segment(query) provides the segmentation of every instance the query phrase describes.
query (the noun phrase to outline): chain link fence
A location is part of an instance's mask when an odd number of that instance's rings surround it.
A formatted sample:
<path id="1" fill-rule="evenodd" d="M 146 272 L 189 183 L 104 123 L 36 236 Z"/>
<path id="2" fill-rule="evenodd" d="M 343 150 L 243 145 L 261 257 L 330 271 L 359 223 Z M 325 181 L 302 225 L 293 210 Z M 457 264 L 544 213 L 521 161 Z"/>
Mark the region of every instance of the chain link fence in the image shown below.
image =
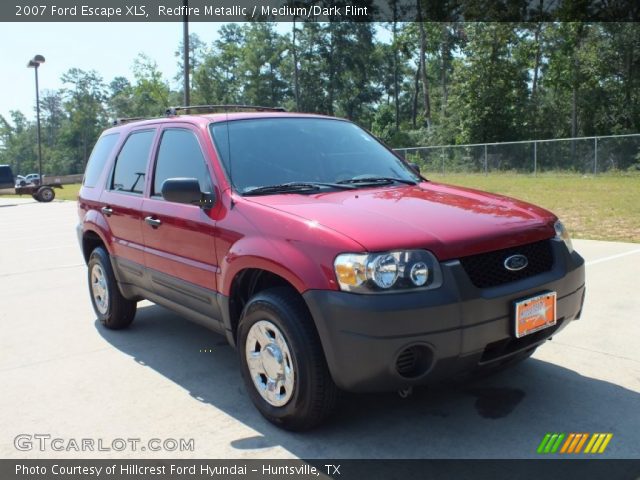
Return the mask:
<path id="1" fill-rule="evenodd" d="M 399 148 L 394 150 L 408 161 L 418 164 L 423 172 L 440 173 L 488 173 L 496 171 L 508 171 L 534 174 L 552 171 L 557 172 L 561 171 L 588 174 L 596 174 L 612 170 L 622 171 L 633 170 L 640 170 L 640 134 L 621 135 L 496 143 Z"/>

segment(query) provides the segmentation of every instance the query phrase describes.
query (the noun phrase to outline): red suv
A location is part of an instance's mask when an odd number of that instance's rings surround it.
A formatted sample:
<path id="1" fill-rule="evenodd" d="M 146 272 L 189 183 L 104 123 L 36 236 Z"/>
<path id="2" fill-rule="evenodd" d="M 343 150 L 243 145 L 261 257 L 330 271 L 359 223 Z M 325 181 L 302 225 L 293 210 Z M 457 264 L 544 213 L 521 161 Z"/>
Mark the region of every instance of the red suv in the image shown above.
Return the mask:
<path id="1" fill-rule="evenodd" d="M 253 110 L 194 115 L 170 109 L 165 118 L 122 122 L 104 132 L 93 150 L 79 195 L 79 239 L 87 263 L 90 295 L 97 318 L 108 328 L 125 328 L 133 321 L 138 300 L 148 299 L 226 336 L 229 343 L 237 348 L 248 393 L 260 412 L 270 421 L 287 429 L 302 430 L 318 424 L 333 410 L 339 388 L 350 391 L 400 390 L 488 367 L 505 365 L 522 359 L 580 315 L 585 293 L 584 261 L 574 250 L 565 228 L 552 213 L 527 203 L 497 195 L 431 182 L 370 134 L 348 120 L 257 108 Z"/>

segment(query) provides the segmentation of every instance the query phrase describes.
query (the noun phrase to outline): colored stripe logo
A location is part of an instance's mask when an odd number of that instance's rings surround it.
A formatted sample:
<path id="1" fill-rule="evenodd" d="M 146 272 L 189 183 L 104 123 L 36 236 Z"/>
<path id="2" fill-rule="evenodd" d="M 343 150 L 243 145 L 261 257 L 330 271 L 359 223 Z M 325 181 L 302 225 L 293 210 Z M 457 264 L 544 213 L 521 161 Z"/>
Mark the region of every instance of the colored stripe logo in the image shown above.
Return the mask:
<path id="1" fill-rule="evenodd" d="M 611 433 L 571 433 L 567 434 L 563 433 L 546 433 L 537 449 L 537 454 L 578 454 L 582 453 L 587 454 L 603 454 L 614 435 Z"/>

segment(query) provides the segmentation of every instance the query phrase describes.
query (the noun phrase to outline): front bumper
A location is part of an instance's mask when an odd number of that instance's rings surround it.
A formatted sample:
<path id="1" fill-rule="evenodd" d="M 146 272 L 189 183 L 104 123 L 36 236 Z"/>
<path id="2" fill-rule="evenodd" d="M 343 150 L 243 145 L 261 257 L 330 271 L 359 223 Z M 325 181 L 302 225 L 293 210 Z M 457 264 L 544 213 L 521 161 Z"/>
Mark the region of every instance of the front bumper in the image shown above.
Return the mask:
<path id="1" fill-rule="evenodd" d="M 332 377 L 338 386 L 348 391 L 374 391 L 393 390 L 450 378 L 483 367 L 502 363 L 514 356 L 536 347 L 562 329 L 571 321 L 580 318 L 585 290 L 584 260 L 575 252 L 569 253 L 562 241 L 553 240 L 554 267 L 550 271 L 508 284 L 484 289 L 475 288 L 458 260 L 441 263 L 444 283 L 439 289 L 421 292 L 366 295 L 313 289 L 303 294 L 316 325 Z M 514 336 L 513 301 L 549 290 L 557 292 L 557 325 L 518 339 Z M 416 368 L 406 370 L 407 348 L 413 352 Z"/>

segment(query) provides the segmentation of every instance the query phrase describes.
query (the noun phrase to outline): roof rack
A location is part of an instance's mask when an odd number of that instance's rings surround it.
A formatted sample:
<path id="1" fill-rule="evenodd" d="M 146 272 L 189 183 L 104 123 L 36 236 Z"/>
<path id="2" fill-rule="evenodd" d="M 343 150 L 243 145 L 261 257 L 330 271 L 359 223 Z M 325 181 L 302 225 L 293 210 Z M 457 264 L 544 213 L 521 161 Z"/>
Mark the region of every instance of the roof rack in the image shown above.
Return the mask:
<path id="1" fill-rule="evenodd" d="M 176 106 L 167 108 L 165 112 L 166 116 L 173 116 L 178 115 L 178 112 L 193 110 L 202 110 L 215 111 L 220 110 L 224 111 L 237 110 L 249 110 L 261 112 L 286 112 L 286 109 L 282 107 L 270 107 L 246 105 L 228 104 L 224 104 L 220 105 L 206 105 L 184 106 Z"/>
<path id="2" fill-rule="evenodd" d="M 127 117 L 123 118 L 117 118 L 112 121 L 112 125 L 114 126 L 121 125 L 132 122 L 137 121 L 148 119 L 148 117 Z"/>

